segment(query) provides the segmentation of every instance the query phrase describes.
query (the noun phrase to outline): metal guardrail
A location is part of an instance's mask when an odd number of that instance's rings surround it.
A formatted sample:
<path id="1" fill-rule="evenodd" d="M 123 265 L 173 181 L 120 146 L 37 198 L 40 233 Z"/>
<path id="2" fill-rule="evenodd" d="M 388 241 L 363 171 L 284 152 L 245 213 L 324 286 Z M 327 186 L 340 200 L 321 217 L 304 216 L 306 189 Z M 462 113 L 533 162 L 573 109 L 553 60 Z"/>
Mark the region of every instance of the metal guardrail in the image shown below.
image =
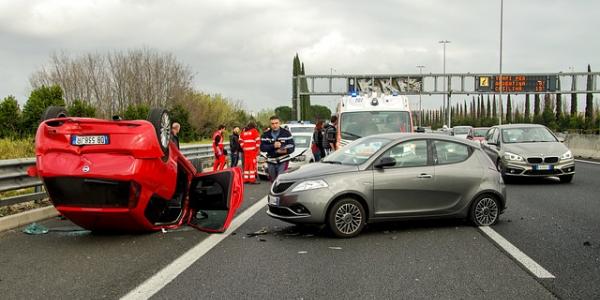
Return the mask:
<path id="1" fill-rule="evenodd" d="M 23 158 L 19 159 L 0 160 L 0 193 L 29 188 L 33 187 L 35 192 L 10 197 L 0 198 L 0 207 L 3 207 L 16 204 L 33 201 L 40 200 L 47 198 L 47 194 L 43 189 L 43 184 L 39 178 L 28 176 L 27 171 L 29 167 L 35 166 L 36 161 L 35 158 Z M 211 163 L 214 156 L 212 150 L 211 144 L 194 144 L 190 145 L 183 145 L 180 149 L 183 155 L 187 157 L 200 172 L 206 166 Z M 227 150 L 229 145 L 225 144 Z"/>

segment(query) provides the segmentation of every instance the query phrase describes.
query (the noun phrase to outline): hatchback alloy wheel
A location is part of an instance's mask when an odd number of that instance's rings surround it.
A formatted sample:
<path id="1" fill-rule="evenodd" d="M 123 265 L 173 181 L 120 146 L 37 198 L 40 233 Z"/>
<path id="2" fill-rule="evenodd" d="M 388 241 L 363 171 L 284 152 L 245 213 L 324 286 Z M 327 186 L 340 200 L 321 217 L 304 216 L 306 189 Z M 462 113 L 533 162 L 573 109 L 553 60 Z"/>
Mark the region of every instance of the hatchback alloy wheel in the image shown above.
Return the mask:
<path id="1" fill-rule="evenodd" d="M 497 222 L 499 214 L 499 206 L 497 200 L 492 197 L 488 196 L 483 196 L 477 199 L 472 207 L 471 216 L 472 221 L 478 226 L 487 226 L 495 224 Z"/>
<path id="2" fill-rule="evenodd" d="M 334 234 L 339 237 L 352 237 L 360 233 L 365 223 L 365 213 L 364 209 L 360 203 L 354 199 L 344 199 L 334 204 L 329 215 L 329 227 Z"/>

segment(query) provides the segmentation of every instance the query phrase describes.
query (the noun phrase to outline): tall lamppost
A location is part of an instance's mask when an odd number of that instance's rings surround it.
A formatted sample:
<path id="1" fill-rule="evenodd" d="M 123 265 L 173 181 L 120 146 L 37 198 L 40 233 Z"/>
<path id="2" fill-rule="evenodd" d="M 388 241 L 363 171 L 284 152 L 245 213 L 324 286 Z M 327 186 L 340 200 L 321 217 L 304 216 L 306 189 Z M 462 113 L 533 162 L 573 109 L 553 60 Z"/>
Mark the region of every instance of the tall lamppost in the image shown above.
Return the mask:
<path id="1" fill-rule="evenodd" d="M 422 127 L 422 121 L 421 121 L 423 116 L 422 105 L 422 100 L 421 96 L 423 88 L 423 84 L 422 69 L 426 67 L 422 65 L 420 65 L 415 66 L 419 69 L 419 73 L 421 77 L 421 84 L 419 92 L 419 127 Z"/>
<path id="2" fill-rule="evenodd" d="M 446 40 L 442 40 L 438 42 L 442 44 L 443 44 L 443 64 L 444 84 L 444 103 L 448 102 L 446 106 L 448 127 L 449 129 L 451 127 L 450 112 L 450 106 L 449 99 L 447 96 L 447 79 L 445 75 L 446 73 L 446 44 L 450 43 L 451 41 Z"/>
<path id="3" fill-rule="evenodd" d="M 499 115 L 499 125 L 503 124 L 502 123 L 502 110 L 503 104 L 502 99 L 503 85 L 502 66 L 502 62 L 503 40 L 503 0 L 501 0 L 500 19 L 500 39 L 499 60 L 499 71 L 500 75 L 499 82 Z"/>

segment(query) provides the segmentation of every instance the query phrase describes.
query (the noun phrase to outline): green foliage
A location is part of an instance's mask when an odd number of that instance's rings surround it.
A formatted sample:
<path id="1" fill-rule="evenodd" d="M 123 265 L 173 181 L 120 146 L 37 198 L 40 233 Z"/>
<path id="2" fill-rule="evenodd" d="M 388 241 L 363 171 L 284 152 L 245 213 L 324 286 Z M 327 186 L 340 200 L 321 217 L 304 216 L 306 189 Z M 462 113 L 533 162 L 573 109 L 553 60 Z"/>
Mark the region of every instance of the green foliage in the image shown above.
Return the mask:
<path id="1" fill-rule="evenodd" d="M 593 94 L 591 93 L 587 93 L 586 96 L 585 118 L 585 128 L 587 129 L 591 129 L 595 128 L 595 125 L 593 121 L 593 116 L 594 112 L 593 105 Z M 591 75 L 587 75 L 587 90 L 593 90 L 593 79 Z M 588 72 L 591 72 L 591 67 L 588 63 Z"/>
<path id="2" fill-rule="evenodd" d="M 270 126 L 270 120 L 269 120 L 271 116 L 275 115 L 275 114 L 274 110 L 265 109 L 260 111 L 256 114 L 255 120 L 258 128 L 260 132 L 261 131 L 265 128 Z"/>
<path id="3" fill-rule="evenodd" d="M 34 143 L 33 138 L 20 139 L 4 138 L 0 140 L 0 159 L 13 159 L 18 158 L 31 157 L 35 156 L 34 151 Z"/>
<path id="4" fill-rule="evenodd" d="M 329 120 L 331 116 L 332 112 L 331 111 L 328 107 L 320 105 L 312 105 L 310 109 L 312 116 L 311 120 L 319 121 L 320 120 Z"/>
<path id="5" fill-rule="evenodd" d="M 46 108 L 50 106 L 64 106 L 63 93 L 61 88 L 57 85 L 54 85 L 49 87 L 43 86 L 32 91 L 29 98 L 26 103 L 23 110 L 21 128 L 26 135 L 32 135 L 36 130 L 41 120 L 42 115 Z"/>
<path id="6" fill-rule="evenodd" d="M 126 109 L 123 116 L 123 119 L 128 120 L 145 120 L 148 116 L 149 111 L 149 107 L 146 105 L 142 104 L 139 104 L 135 105 L 129 105 Z"/>
<path id="7" fill-rule="evenodd" d="M 293 120 L 292 113 L 292 108 L 288 106 L 278 106 L 280 107 L 276 107 L 274 111 L 276 115 L 280 117 L 282 121 L 283 122 L 287 122 L 291 120 Z"/>
<path id="8" fill-rule="evenodd" d="M 506 118 L 506 123 L 510 123 L 509 124 L 513 122 L 512 117 L 512 102 L 509 94 L 507 98 Z"/>
<path id="9" fill-rule="evenodd" d="M 178 135 L 180 142 L 188 142 L 193 141 L 198 139 L 198 135 L 195 129 L 191 125 L 189 121 L 189 112 L 185 110 L 185 108 L 180 104 L 176 104 L 169 110 L 169 114 L 172 122 L 178 122 L 181 126 L 180 131 Z"/>
<path id="10" fill-rule="evenodd" d="M 67 111 L 69 116 L 78 117 L 88 117 L 92 118 L 96 117 L 96 108 L 92 106 L 87 102 L 78 99 L 78 100 L 73 101 L 68 107 L 67 105 Z"/>
<path id="11" fill-rule="evenodd" d="M 7 96 L 0 104 L 0 138 L 5 137 L 17 137 L 19 134 L 19 124 L 21 116 L 19 106 L 17 100 L 12 96 Z"/>

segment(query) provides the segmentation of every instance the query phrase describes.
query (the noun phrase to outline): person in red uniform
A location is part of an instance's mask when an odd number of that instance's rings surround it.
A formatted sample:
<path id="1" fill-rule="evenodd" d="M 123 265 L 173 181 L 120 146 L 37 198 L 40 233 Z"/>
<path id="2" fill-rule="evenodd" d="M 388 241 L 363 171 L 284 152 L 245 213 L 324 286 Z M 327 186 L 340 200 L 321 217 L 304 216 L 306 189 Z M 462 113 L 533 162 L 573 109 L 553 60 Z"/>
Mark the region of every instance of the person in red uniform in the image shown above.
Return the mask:
<path id="1" fill-rule="evenodd" d="M 213 171 L 222 170 L 224 169 L 226 161 L 226 155 L 223 142 L 223 132 L 226 126 L 222 125 L 219 125 L 218 130 L 213 134 L 212 141 L 213 141 L 212 146 L 215 157 L 213 167 Z"/>
<path id="2" fill-rule="evenodd" d="M 257 183 L 257 168 L 258 166 L 257 159 L 260 149 L 260 134 L 256 128 L 255 122 L 250 122 L 247 126 L 245 130 L 241 133 L 239 139 L 242 150 L 244 156 L 243 165 L 243 183 Z"/>

